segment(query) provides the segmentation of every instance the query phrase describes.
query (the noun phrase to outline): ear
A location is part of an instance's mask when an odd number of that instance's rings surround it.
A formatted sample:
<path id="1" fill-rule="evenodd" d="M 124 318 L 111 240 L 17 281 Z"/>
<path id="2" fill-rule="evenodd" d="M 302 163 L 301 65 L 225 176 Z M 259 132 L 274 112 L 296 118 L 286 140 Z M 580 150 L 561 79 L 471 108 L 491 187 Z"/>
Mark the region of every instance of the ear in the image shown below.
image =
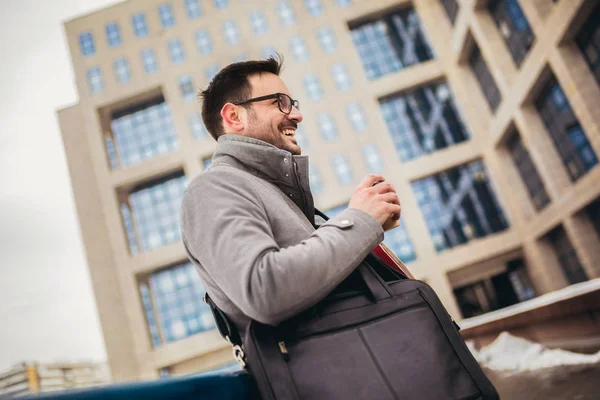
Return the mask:
<path id="1" fill-rule="evenodd" d="M 236 133 L 240 133 L 244 130 L 245 126 L 246 118 L 246 111 L 243 107 L 237 106 L 231 103 L 226 103 L 222 108 L 220 113 L 224 123 L 225 132 L 232 131 Z"/>

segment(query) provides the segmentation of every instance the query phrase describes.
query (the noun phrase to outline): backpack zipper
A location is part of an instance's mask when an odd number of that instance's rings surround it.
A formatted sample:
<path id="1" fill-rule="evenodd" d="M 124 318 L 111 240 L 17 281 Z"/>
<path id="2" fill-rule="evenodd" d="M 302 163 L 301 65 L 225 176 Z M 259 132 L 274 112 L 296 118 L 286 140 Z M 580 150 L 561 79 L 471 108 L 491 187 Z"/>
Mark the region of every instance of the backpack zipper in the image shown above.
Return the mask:
<path id="1" fill-rule="evenodd" d="M 284 341 L 280 341 L 279 343 L 278 341 L 279 348 L 284 360 L 287 361 L 289 361 L 289 354 L 286 345 Z"/>

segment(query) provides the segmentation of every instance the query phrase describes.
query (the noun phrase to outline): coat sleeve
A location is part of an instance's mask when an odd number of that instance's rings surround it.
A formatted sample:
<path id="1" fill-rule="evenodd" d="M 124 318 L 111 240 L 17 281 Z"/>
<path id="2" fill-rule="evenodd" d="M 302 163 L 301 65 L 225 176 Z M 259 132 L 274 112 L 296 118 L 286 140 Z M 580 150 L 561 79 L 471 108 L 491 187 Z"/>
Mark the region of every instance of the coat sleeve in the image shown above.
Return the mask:
<path id="1" fill-rule="evenodd" d="M 265 208 L 249 181 L 229 173 L 225 180 L 222 174 L 210 173 L 199 177 L 188 187 L 182 203 L 182 235 L 189 252 L 210 275 L 228 298 L 247 316 L 264 324 L 275 325 L 320 301 L 350 274 L 366 256 L 383 238 L 383 229 L 375 219 L 358 209 L 348 209 L 328 221 L 305 240 L 293 246 L 282 248 L 278 246 L 271 229 Z"/>

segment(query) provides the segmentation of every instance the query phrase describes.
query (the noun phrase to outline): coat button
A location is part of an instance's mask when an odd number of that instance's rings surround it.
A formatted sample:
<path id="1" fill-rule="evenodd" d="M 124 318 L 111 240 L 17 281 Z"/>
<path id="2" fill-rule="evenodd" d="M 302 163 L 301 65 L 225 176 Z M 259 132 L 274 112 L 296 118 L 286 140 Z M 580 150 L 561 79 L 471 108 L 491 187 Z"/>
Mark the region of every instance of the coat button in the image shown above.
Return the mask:
<path id="1" fill-rule="evenodd" d="M 289 159 L 285 158 L 282 160 L 287 163 L 289 161 L 287 160 Z"/>
<path id="2" fill-rule="evenodd" d="M 342 225 L 346 225 L 350 224 L 350 221 L 345 219 L 346 220 L 341 220 L 340 223 Z"/>

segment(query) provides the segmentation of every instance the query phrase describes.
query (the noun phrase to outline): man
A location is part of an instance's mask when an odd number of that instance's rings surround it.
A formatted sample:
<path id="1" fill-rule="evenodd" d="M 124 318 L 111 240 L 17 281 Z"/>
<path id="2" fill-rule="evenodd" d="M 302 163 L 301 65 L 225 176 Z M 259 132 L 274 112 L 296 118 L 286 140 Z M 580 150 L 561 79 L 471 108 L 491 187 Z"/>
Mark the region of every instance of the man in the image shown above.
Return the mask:
<path id="1" fill-rule="evenodd" d="M 317 303 L 342 282 L 383 239 L 382 225 L 390 219 L 399 219 L 401 211 L 398 197 L 391 185 L 378 175 L 368 175 L 354 191 L 347 209 L 323 224 L 317 231 L 314 227 L 314 205 L 309 186 L 307 157 L 303 156 L 294 136 L 298 125 L 303 119 L 297 103 L 279 76 L 282 62 L 272 59 L 231 64 L 219 72 L 202 95 L 202 116 L 207 129 L 218 142 L 211 168 L 190 183 L 183 198 L 181 221 L 183 242 L 190 259 L 196 264 L 207 291 L 214 302 L 243 332 L 251 320 L 270 325 L 276 325 Z"/>

